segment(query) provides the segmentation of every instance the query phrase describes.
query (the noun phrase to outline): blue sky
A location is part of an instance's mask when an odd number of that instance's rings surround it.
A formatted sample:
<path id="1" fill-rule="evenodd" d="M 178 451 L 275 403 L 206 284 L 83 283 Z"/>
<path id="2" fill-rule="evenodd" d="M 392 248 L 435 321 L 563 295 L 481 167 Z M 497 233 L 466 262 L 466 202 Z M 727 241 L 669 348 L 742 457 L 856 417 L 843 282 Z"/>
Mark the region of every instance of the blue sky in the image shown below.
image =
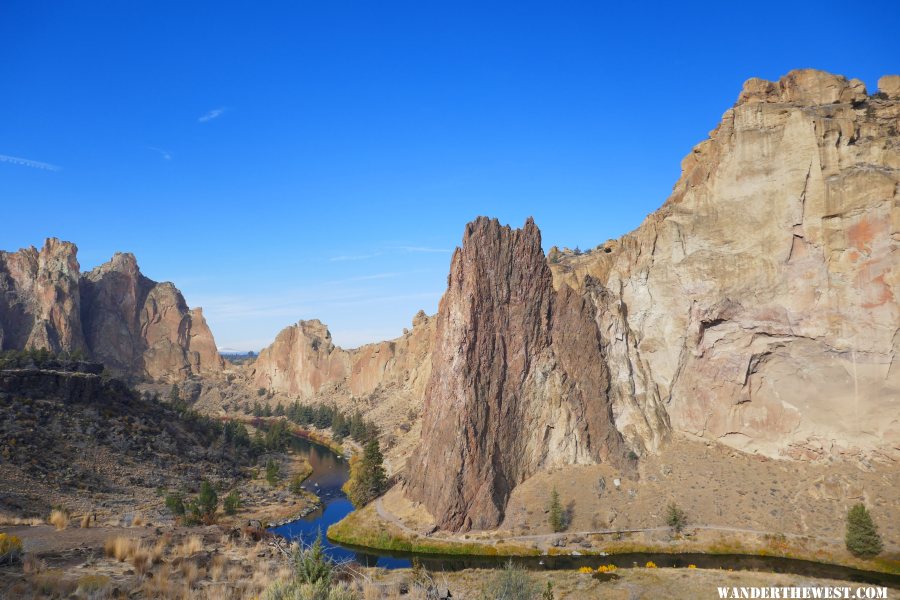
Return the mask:
<path id="1" fill-rule="evenodd" d="M 900 11 L 896 2 L 709 3 L 705 6 L 686 3 L 510 2 L 70 2 L 2 1 L 0 16 L 0 249 L 13 250 L 56 236 L 78 243 L 82 268 L 93 268 L 119 249 L 134 252 L 148 277 L 176 282 L 191 305 L 203 306 L 220 347 L 259 350 L 283 327 L 300 319 L 319 318 L 328 323 L 337 343 L 348 346 L 399 335 L 420 307 L 432 313 L 445 286 L 451 250 L 459 243 L 465 223 L 482 213 L 519 226 L 531 214 L 543 231 L 544 246 L 590 247 L 632 229 L 664 201 L 679 175 L 681 158 L 713 128 L 750 76 L 775 79 L 794 68 L 815 67 L 862 79 L 872 92 L 880 75 L 900 72 Z"/>

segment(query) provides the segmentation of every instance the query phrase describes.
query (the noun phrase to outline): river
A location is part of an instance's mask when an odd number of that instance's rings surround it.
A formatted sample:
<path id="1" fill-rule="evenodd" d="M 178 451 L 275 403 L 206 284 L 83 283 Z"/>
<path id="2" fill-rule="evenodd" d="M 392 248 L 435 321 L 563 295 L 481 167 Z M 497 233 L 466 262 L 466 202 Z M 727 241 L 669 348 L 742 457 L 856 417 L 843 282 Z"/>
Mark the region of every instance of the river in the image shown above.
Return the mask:
<path id="1" fill-rule="evenodd" d="M 350 547 L 331 543 L 325 536 L 328 527 L 342 519 L 354 509 L 340 488 L 350 475 L 347 461 L 328 448 L 295 436 L 292 446 L 295 452 L 306 458 L 314 471 L 304 483 L 305 489 L 317 494 L 322 501 L 322 507 L 303 518 L 272 528 L 273 532 L 290 540 L 301 540 L 305 544 L 311 544 L 320 532 L 328 555 L 338 561 L 354 561 L 363 565 L 390 569 L 410 567 L 413 555 Z M 601 564 L 613 564 L 621 568 L 641 566 L 652 560 L 658 567 L 684 568 L 691 564 L 699 568 L 746 570 L 796 574 L 810 577 L 835 579 L 900 588 L 900 576 L 877 573 L 801 560 L 744 555 L 676 554 L 634 553 L 604 556 L 549 556 L 515 558 L 516 562 L 533 569 L 576 569 L 582 566 L 596 567 Z M 497 557 L 472 557 L 420 555 L 419 560 L 429 570 L 457 570 L 467 568 L 496 568 L 508 559 Z"/>

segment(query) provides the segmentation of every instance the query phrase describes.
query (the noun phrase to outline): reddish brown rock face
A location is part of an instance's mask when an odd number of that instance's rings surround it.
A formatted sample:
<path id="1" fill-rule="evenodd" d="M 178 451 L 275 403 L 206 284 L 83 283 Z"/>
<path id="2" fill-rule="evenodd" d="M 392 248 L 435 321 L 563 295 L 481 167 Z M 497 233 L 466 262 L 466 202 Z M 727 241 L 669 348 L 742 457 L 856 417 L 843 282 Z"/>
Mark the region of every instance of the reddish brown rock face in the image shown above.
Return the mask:
<path id="1" fill-rule="evenodd" d="M 447 289 L 437 313 L 431 377 L 426 391 L 421 446 L 409 461 L 408 494 L 426 505 L 441 527 L 454 530 L 493 527 L 500 523 L 511 489 L 540 468 L 605 460 L 622 461 L 624 444 L 614 427 L 607 392 L 609 381 L 590 304 L 569 288 L 556 293 L 541 247 L 540 233 L 530 218 L 522 230 L 513 230 L 485 217 L 467 225 L 462 247 L 454 253 Z"/>
<path id="2" fill-rule="evenodd" d="M 190 310 L 180 292 L 170 283 L 158 283 L 142 276 L 133 255 L 118 253 L 108 262 L 83 275 L 79 273 L 76 245 L 50 238 L 40 252 L 33 248 L 0 255 L 0 349 L 46 348 L 55 352 L 83 350 L 118 373 L 157 379 L 182 379 L 190 375 L 221 371 L 224 365 L 200 309 Z"/>

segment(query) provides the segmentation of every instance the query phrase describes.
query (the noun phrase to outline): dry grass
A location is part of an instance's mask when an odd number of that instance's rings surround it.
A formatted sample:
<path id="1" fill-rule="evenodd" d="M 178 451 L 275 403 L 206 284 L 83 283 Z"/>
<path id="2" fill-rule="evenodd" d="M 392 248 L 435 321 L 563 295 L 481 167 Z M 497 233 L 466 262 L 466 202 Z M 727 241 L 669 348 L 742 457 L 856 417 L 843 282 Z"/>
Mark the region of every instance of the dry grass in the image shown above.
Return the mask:
<path id="1" fill-rule="evenodd" d="M 180 570 L 186 586 L 192 588 L 200 576 L 200 570 L 197 564 L 194 561 L 186 560 L 180 564 Z"/>
<path id="2" fill-rule="evenodd" d="M 145 524 L 145 520 L 141 512 L 135 512 L 132 519 L 131 524 L 132 527 L 140 527 Z"/>
<path id="3" fill-rule="evenodd" d="M 134 553 L 139 543 L 132 538 L 121 536 L 114 536 L 116 537 L 107 538 L 104 544 L 104 551 L 106 556 L 117 560 L 123 562 L 130 558 Z"/>
<path id="4" fill-rule="evenodd" d="M 222 580 L 226 565 L 228 562 L 227 558 L 218 554 L 213 557 L 210 563 L 209 574 L 210 579 L 215 582 Z"/>
<path id="5" fill-rule="evenodd" d="M 81 517 L 80 522 L 80 527 L 87 530 L 91 525 L 91 521 L 92 515 L 89 513 L 87 513 Z"/>
<path id="6" fill-rule="evenodd" d="M 77 582 L 77 593 L 91 598 L 95 598 L 104 597 L 107 590 L 111 582 L 110 577 L 104 575 L 94 574 L 89 574 L 79 578 Z"/>
<path id="7" fill-rule="evenodd" d="M 59 531 L 65 530 L 67 528 L 69 521 L 69 516 L 63 511 L 55 509 L 51 513 L 47 521 Z"/>
<path id="8" fill-rule="evenodd" d="M 18 525 L 35 526 L 44 524 L 44 520 L 37 517 L 22 518 L 5 515 L 0 515 L 0 526 L 14 526 Z"/>
<path id="9" fill-rule="evenodd" d="M 32 553 L 29 553 L 24 555 L 22 562 L 23 574 L 28 575 L 36 574 L 46 569 L 46 563 L 38 558 Z"/>
<path id="10" fill-rule="evenodd" d="M 192 535 L 176 546 L 174 550 L 174 555 L 178 557 L 188 557 L 202 550 L 203 548 L 203 543 L 201 538 L 196 535 Z"/>
<path id="11" fill-rule="evenodd" d="M 151 598 L 175 598 L 174 587 L 171 570 L 168 564 L 163 564 L 153 577 L 147 578 L 143 583 L 141 589 L 143 596 Z"/>

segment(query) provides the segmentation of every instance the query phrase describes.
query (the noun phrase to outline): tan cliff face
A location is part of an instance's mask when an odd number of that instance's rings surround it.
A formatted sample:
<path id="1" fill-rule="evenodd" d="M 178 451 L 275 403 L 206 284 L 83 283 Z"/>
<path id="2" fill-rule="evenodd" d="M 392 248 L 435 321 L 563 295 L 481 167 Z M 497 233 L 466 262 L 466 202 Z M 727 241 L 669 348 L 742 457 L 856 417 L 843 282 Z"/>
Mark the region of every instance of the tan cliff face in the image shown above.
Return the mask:
<path id="1" fill-rule="evenodd" d="M 818 458 L 840 453 L 896 452 L 900 447 L 900 368 L 896 363 L 898 344 L 898 263 L 900 155 L 900 102 L 891 77 L 881 79 L 887 89 L 869 98 L 861 82 L 816 71 L 794 71 L 775 83 L 751 78 L 716 130 L 683 161 L 683 173 L 667 203 L 635 231 L 586 254 L 552 253 L 555 285 L 585 289 L 592 295 L 613 378 L 616 423 L 628 438 L 651 446 L 664 436 L 664 414 L 676 430 L 774 456 Z"/>
<path id="2" fill-rule="evenodd" d="M 625 447 L 613 424 L 607 389 L 610 382 L 593 319 L 593 308 L 581 295 L 566 287 L 557 292 L 552 288 L 552 276 L 544 258 L 539 230 L 530 219 L 520 231 L 482 217 L 467 226 L 462 245 L 453 256 L 447 291 L 442 298 L 436 319 L 431 378 L 425 393 L 421 445 L 409 458 L 408 496 L 423 503 L 445 529 L 491 528 L 501 523 L 511 490 L 538 469 L 569 464 L 588 464 L 599 460 L 624 463 Z"/>
<path id="3" fill-rule="evenodd" d="M 0 349 L 46 348 L 55 352 L 85 350 L 85 342 L 80 321 L 79 266 L 76 256 L 77 250 L 74 244 L 49 238 L 40 252 L 33 247 L 14 252 L 0 252 Z"/>
<path id="4" fill-rule="evenodd" d="M 188 376 L 219 372 L 224 366 L 200 309 L 189 310 L 180 292 L 170 283 L 157 283 L 142 275 L 133 255 L 118 253 L 108 262 L 83 275 L 79 273 L 76 245 L 49 238 L 40 252 L 31 248 L 12 253 L 0 252 L 0 289 L 5 291 L 0 307 L 0 349 L 46 348 L 55 352 L 76 351 L 86 352 L 115 372 L 154 379 L 179 380 Z"/>
<path id="5" fill-rule="evenodd" d="M 433 322 L 422 311 L 413 319 L 413 328 L 397 339 L 346 350 L 334 345 L 327 327 L 318 320 L 302 321 L 281 331 L 271 345 L 261 351 L 253 367 L 253 380 L 257 386 L 278 391 L 306 400 L 335 394 L 345 397 L 361 397 L 370 395 L 380 388 L 388 388 L 421 399 L 430 369 L 430 356 Z"/>

